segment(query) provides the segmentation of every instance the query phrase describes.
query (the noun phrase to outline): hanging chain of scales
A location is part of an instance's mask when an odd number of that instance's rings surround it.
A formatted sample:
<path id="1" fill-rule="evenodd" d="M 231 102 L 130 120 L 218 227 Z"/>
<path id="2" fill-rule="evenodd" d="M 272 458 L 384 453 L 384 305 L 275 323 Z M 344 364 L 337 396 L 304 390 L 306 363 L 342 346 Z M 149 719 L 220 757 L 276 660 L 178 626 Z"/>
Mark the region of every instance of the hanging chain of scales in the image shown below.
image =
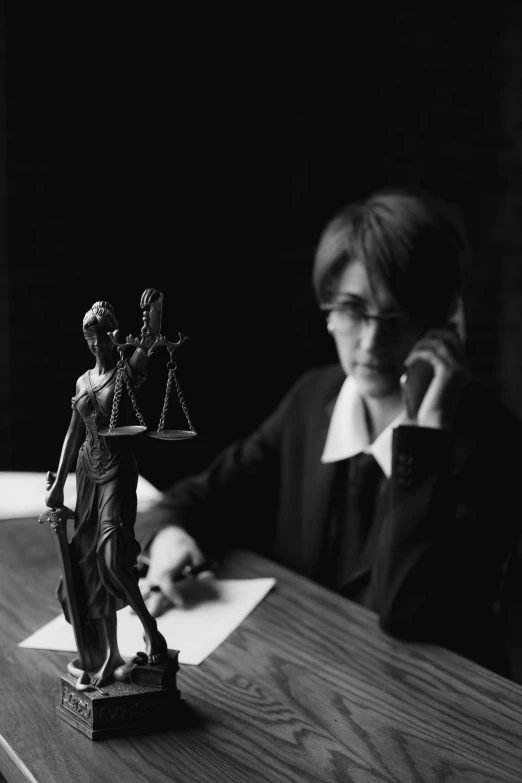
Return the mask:
<path id="1" fill-rule="evenodd" d="M 148 357 L 163 347 L 167 348 L 170 358 L 167 364 L 168 375 L 163 405 L 157 430 L 146 432 L 150 437 L 162 440 L 182 440 L 194 437 L 197 434 L 191 420 L 176 373 L 177 366 L 173 359 L 174 354 L 189 338 L 180 333 L 178 342 L 171 342 L 161 334 L 161 327 L 163 300 L 163 294 L 156 291 L 152 301 L 150 297 L 153 289 L 147 289 L 142 295 L 140 305 L 143 315 L 144 324 L 141 330 L 141 338 L 137 339 L 129 335 L 125 343 L 118 343 L 119 329 L 108 333 L 120 356 L 117 366 L 114 394 L 109 426 L 100 430 L 100 435 L 113 437 L 135 435 L 148 430 L 147 426 L 137 404 L 127 373 L 124 352 L 131 345 L 143 351 Z M 189 428 L 188 430 L 165 428 L 166 420 L 173 383 Z M 125 386 L 138 421 L 139 425 L 117 425 L 120 405 L 124 386 Z"/>

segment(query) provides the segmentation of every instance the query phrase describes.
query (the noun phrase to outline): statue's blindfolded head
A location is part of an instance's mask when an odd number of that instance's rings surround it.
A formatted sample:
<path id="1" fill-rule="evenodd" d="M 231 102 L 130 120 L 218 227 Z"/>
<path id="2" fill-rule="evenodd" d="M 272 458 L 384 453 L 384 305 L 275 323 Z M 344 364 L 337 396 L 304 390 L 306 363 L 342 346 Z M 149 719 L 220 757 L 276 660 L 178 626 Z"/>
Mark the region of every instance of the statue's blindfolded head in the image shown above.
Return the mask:
<path id="1" fill-rule="evenodd" d="M 107 341 L 109 339 L 107 327 L 105 326 L 92 326 L 83 329 L 83 333 L 86 340 L 97 338 L 103 338 Z"/>
<path id="2" fill-rule="evenodd" d="M 114 310 L 111 304 L 105 301 L 99 301 L 94 303 L 90 310 L 85 315 L 83 321 L 83 332 L 86 339 L 101 338 L 109 339 L 108 332 L 113 332 L 119 328 L 118 322 L 114 314 Z"/>

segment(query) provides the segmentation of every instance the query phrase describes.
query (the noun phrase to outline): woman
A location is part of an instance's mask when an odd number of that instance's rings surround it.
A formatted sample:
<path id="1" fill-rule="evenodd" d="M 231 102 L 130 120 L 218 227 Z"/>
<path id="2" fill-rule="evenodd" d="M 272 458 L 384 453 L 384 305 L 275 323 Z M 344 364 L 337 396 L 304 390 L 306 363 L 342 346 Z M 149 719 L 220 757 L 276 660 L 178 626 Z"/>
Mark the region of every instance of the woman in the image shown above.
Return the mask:
<path id="1" fill-rule="evenodd" d="M 84 628 L 86 660 L 69 664 L 68 670 L 85 683 L 87 672 L 90 676 L 90 684 L 98 687 L 111 681 L 115 671 L 125 663 L 119 652 L 116 637 L 116 612 L 128 604 L 138 615 L 144 627 L 148 663 L 161 663 L 165 658 L 167 646 L 163 636 L 158 632 L 156 620 L 148 612 L 138 586 L 136 564 L 140 549 L 134 537 L 137 502 L 136 493 L 138 474 L 137 464 L 126 438 L 107 438 L 99 433 L 109 425 L 118 369 L 114 360 L 114 344 L 108 333 L 119 329 L 112 306 L 108 302 L 99 301 L 86 313 L 83 322 L 83 334 L 96 361 L 94 368 L 86 372 L 78 379 L 72 403 L 73 413 L 63 446 L 57 474 L 46 496 L 47 507 L 63 506 L 64 483 L 76 459 L 77 496 L 74 533 L 70 546 L 76 592 Z M 148 356 L 138 348 L 125 367 L 131 387 L 135 393 L 144 381 Z M 146 309 L 160 294 L 149 288 L 142 299 L 142 307 Z M 67 617 L 63 584 L 59 583 L 58 594 Z M 122 396 L 121 409 L 130 403 L 128 397 Z"/>
<path id="2" fill-rule="evenodd" d="M 520 531 L 517 490 L 521 464 L 511 456 L 508 442 L 520 435 L 520 422 L 468 378 L 459 330 L 455 326 L 468 264 L 468 246 L 463 230 L 445 206 L 426 195 L 400 190 L 380 191 L 343 209 L 325 228 L 316 253 L 313 278 L 316 295 L 337 349 L 340 364 L 309 371 L 296 383 L 273 414 L 254 433 L 224 450 L 203 474 L 178 482 L 149 514 L 136 534 L 150 556 L 149 578 L 171 602 L 183 600 L 173 581 L 185 564 L 200 564 L 204 552 L 218 552 L 230 545 L 250 547 L 378 612 L 381 629 L 402 638 L 440 643 L 503 673 L 509 673 L 500 640 L 498 612 L 505 567 Z"/>

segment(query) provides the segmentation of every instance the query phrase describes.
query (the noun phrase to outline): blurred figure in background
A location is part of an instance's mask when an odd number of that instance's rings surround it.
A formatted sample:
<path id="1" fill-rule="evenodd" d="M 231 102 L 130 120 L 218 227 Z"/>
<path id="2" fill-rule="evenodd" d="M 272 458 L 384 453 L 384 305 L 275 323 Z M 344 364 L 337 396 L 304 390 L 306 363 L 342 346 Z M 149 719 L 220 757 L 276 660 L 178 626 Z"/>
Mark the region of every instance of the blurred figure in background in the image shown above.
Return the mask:
<path id="1" fill-rule="evenodd" d="M 469 249 L 464 229 L 449 207 L 426 194 L 401 190 L 382 190 L 343 208 L 326 227 L 318 243 L 313 272 L 315 294 L 338 352 L 338 364 L 307 371 L 255 432 L 227 447 L 202 474 L 177 482 L 137 525 L 136 534 L 150 561 L 148 579 L 160 589 L 152 594 L 154 615 L 184 598 L 175 581 L 185 566 L 199 566 L 208 556 L 218 557 L 229 547 L 251 548 L 377 612 L 382 630 L 404 639 L 438 643 L 507 676 L 514 676 L 501 629 L 508 584 L 513 584 L 513 556 L 520 533 L 519 491 L 520 457 L 510 447 L 521 435 L 521 424 L 515 416 L 469 378 L 464 352 L 461 294 L 469 272 Z"/>

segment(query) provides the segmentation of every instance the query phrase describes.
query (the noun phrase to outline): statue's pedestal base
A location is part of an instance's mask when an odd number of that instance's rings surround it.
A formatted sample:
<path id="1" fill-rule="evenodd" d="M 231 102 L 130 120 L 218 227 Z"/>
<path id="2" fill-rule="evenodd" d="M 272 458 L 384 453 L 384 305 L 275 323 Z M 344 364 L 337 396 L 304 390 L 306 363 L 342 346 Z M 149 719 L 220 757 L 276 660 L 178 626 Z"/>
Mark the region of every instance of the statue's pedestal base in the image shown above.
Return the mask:
<path id="1" fill-rule="evenodd" d="M 93 740 L 102 739 L 129 734 L 142 733 L 158 730 L 165 730 L 176 726 L 182 703 L 179 691 L 176 686 L 177 651 L 168 651 L 176 654 L 175 660 L 162 665 L 135 667 L 132 682 L 113 682 L 101 688 L 105 695 L 94 689 L 80 690 L 75 689 L 76 679 L 68 674 L 61 676 L 61 688 L 60 703 L 56 710 L 60 717 Z"/>

